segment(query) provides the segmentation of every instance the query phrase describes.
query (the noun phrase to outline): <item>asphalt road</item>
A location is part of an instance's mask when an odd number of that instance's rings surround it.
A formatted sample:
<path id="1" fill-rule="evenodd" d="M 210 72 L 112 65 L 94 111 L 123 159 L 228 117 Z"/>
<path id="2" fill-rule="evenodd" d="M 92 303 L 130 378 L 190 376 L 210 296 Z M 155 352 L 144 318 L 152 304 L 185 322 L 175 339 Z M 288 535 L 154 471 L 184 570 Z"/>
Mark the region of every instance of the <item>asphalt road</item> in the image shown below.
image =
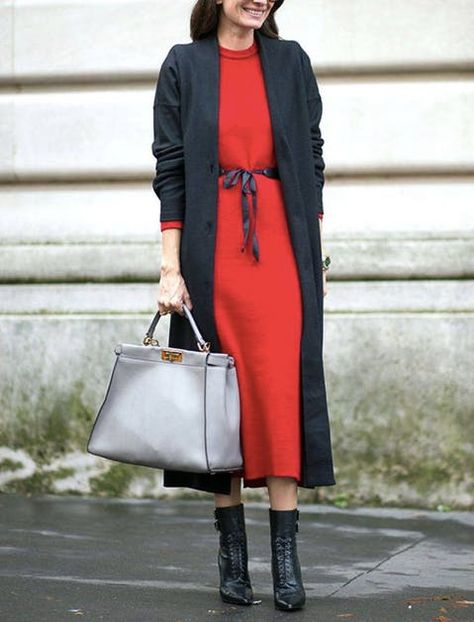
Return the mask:
<path id="1" fill-rule="evenodd" d="M 118 500 L 69 496 L 23 496 L 2 494 L 0 500 L 0 622 L 61 622 L 72 619 L 118 622 L 199 622 L 211 620 L 262 622 L 287 619 L 316 622 L 344 621 L 355 622 L 474 622 L 474 513 L 362 508 L 344 510 L 322 505 L 300 505 L 299 553 L 307 596 L 307 605 L 302 611 L 286 612 L 274 610 L 271 578 L 268 506 L 261 503 L 245 503 L 251 577 L 256 597 L 263 603 L 246 608 L 225 604 L 219 599 L 217 557 L 218 535 L 213 526 L 211 495 L 207 501 Z"/>

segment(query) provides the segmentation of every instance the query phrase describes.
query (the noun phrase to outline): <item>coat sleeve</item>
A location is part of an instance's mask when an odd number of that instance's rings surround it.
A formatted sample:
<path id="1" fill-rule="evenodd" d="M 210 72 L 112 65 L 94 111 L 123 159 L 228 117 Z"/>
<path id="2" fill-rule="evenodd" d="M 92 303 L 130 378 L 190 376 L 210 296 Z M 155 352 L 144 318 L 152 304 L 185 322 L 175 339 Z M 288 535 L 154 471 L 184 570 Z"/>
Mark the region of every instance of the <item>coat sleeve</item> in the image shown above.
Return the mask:
<path id="1" fill-rule="evenodd" d="M 303 68 L 306 90 L 308 111 L 310 126 L 310 135 L 314 166 L 314 173 L 316 181 L 317 194 L 316 199 L 316 209 L 318 216 L 322 217 L 323 211 L 322 191 L 325 181 L 324 175 L 325 163 L 323 157 L 323 147 L 324 141 L 321 135 L 320 127 L 320 123 L 322 115 L 322 102 L 319 90 L 312 66 L 310 58 L 300 45 L 301 57 Z"/>
<path id="2" fill-rule="evenodd" d="M 160 221 L 184 220 L 185 201 L 184 153 L 181 122 L 181 109 L 178 67 L 175 46 L 173 46 L 163 62 L 159 74 L 156 87 L 153 110 L 154 139 L 152 145 L 152 152 L 156 159 L 156 173 L 152 183 L 153 189 L 160 200 Z"/>

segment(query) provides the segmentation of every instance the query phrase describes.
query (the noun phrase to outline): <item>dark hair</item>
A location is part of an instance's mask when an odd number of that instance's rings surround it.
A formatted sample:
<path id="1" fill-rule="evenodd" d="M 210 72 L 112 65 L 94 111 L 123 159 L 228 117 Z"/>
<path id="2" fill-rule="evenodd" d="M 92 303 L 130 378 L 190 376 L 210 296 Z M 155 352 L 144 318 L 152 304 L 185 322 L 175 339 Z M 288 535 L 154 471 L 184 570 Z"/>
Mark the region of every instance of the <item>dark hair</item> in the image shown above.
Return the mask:
<path id="1" fill-rule="evenodd" d="M 204 38 L 212 33 L 216 33 L 219 20 L 219 13 L 222 9 L 222 5 L 217 5 L 215 0 L 197 0 L 192 10 L 190 22 L 190 36 L 193 41 Z M 275 0 L 275 1 L 270 13 L 259 30 L 262 34 L 272 38 L 279 38 L 279 31 L 276 23 L 274 14 L 278 8 L 282 5 L 284 0 Z"/>

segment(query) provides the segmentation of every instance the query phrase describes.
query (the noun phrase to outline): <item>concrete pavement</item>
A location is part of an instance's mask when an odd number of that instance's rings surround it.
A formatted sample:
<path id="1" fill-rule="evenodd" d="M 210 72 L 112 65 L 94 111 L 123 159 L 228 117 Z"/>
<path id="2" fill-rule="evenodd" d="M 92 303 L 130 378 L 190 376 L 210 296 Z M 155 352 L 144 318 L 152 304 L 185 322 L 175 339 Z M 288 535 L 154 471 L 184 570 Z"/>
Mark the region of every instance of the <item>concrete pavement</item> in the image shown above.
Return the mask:
<path id="1" fill-rule="evenodd" d="M 262 622 L 293 618 L 301 621 L 398 622 L 474 622 L 474 513 L 387 509 L 342 509 L 321 505 L 300 505 L 299 553 L 307 595 L 305 610 L 287 613 L 274 610 L 272 596 L 268 512 L 265 503 L 245 503 L 251 575 L 255 594 L 263 603 L 248 608 L 223 604 L 218 595 L 217 543 L 218 535 L 213 526 L 211 495 L 208 500 L 131 500 L 49 495 L 25 497 L 5 494 L 0 495 L 0 621 L 5 622 L 61 622 L 75 619 L 117 622 L 195 622 L 218 620 Z"/>

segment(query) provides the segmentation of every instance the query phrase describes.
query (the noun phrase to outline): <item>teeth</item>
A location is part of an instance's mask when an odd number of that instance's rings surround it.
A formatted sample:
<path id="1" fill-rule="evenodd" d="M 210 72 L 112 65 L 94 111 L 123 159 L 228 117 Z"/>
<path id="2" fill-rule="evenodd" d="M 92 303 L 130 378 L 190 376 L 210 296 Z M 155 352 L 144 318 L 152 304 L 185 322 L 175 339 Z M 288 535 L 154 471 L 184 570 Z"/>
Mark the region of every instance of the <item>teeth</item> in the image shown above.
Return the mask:
<path id="1" fill-rule="evenodd" d="M 264 12 L 262 11 L 251 9 L 244 8 L 244 10 L 254 16 L 258 17 L 262 16 Z"/>

